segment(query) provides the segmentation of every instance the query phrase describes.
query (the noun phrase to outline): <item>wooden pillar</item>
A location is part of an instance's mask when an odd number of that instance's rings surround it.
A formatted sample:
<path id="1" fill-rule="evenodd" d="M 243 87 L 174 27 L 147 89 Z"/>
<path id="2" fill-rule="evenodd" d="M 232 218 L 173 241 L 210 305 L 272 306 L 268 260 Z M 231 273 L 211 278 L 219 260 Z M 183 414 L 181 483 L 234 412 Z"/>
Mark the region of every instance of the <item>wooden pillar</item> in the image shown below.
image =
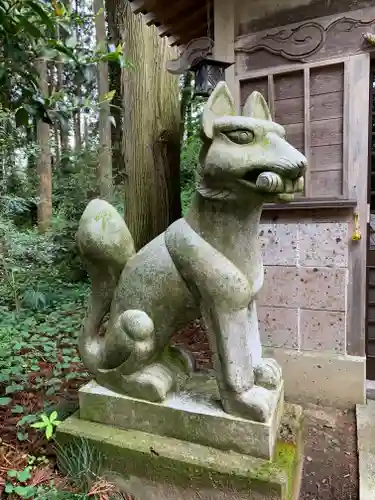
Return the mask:
<path id="1" fill-rule="evenodd" d="M 344 109 L 346 122 L 351 125 L 344 139 L 346 146 L 345 156 L 347 157 L 347 189 L 349 198 L 357 200 L 356 212 L 358 213 L 362 238 L 358 241 L 350 241 L 349 252 L 348 314 L 347 323 L 347 353 L 351 355 L 365 356 L 366 304 L 366 263 L 367 241 L 367 226 L 369 215 L 367 193 L 368 151 L 369 147 L 368 136 L 368 119 L 370 107 L 369 103 L 370 57 L 368 53 L 350 57 L 345 66 L 345 98 Z M 354 223 L 351 231 L 354 232 Z"/>
<path id="2" fill-rule="evenodd" d="M 235 60 L 234 46 L 235 38 L 235 2 L 228 0 L 214 0 L 214 38 L 215 42 L 214 49 L 214 56 L 218 59 L 229 62 L 234 62 Z M 235 64 L 226 70 L 225 78 L 229 88 L 234 98 L 237 110 L 238 112 L 240 107 L 239 96 L 239 87 L 235 72 Z"/>

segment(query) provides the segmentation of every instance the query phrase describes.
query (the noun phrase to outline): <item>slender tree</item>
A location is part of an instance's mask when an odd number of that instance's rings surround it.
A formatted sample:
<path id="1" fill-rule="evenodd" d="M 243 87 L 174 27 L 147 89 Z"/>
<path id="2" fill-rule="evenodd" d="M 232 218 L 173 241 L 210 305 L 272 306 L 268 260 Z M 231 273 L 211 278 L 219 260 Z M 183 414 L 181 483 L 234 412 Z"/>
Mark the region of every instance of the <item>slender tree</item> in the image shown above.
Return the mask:
<path id="1" fill-rule="evenodd" d="M 49 142 L 49 124 L 39 119 L 37 122 L 37 139 L 39 150 L 37 160 L 37 168 L 39 179 L 39 192 L 38 215 L 38 227 L 41 232 L 46 232 L 49 228 L 51 224 L 52 214 L 52 182 L 51 159 L 51 154 Z M 45 59 L 37 59 L 37 66 L 39 73 L 39 84 L 41 92 L 44 96 L 48 96 L 48 81 L 47 64 Z"/>
<path id="2" fill-rule="evenodd" d="M 100 196 L 105 199 L 110 199 L 112 195 L 112 167 L 111 142 L 110 104 L 106 97 L 109 91 L 109 86 L 108 63 L 102 60 L 98 65 L 98 88 L 99 98 L 101 102 L 99 116 L 99 133 L 100 147 L 98 163 L 98 179 Z M 103 0 L 94 0 L 94 7 L 96 31 L 97 45 L 104 45 L 107 39 L 104 8 L 104 4 Z"/>
<path id="3" fill-rule="evenodd" d="M 111 130 L 112 160 L 113 183 L 117 186 L 123 183 L 125 170 L 124 157 L 122 153 L 123 120 L 122 101 L 121 66 L 115 62 L 110 62 L 108 67 L 109 73 L 110 88 L 116 92 L 112 100 L 112 105 L 111 114 L 114 120 L 112 121 Z M 117 0 L 106 0 L 106 7 L 109 41 L 113 46 L 117 47 L 121 42 L 121 38 L 120 27 L 117 21 L 118 15 L 118 7 L 115 6 Z"/>
<path id="4" fill-rule="evenodd" d="M 61 157 L 63 157 L 63 163 L 62 167 L 64 167 L 66 162 L 67 153 L 69 152 L 69 133 L 68 124 L 66 123 L 64 124 L 60 123 L 55 125 L 59 130 L 60 139 L 59 140 Z M 56 67 L 56 90 L 59 91 L 64 88 L 65 84 L 64 71 L 64 63 L 60 53 L 55 61 Z M 60 29 L 58 25 L 56 31 L 56 35 L 57 41 L 61 39 Z"/>
<path id="5" fill-rule="evenodd" d="M 187 138 L 191 137 L 193 135 L 194 129 L 192 122 L 192 74 L 189 70 L 184 74 L 182 82 L 181 101 L 180 105 L 182 122 L 181 123 L 181 140 L 183 140 L 185 133 Z"/>
<path id="6" fill-rule="evenodd" d="M 79 106 L 74 116 L 74 125 L 75 151 L 78 152 L 82 149 L 82 145 L 81 122 L 81 112 Z M 82 89 L 79 80 L 76 85 L 76 98 L 79 102 L 82 94 Z M 80 26 L 77 22 L 76 31 L 76 40 L 78 46 L 80 43 Z M 80 0 L 75 0 L 75 10 L 77 17 L 80 15 Z"/>

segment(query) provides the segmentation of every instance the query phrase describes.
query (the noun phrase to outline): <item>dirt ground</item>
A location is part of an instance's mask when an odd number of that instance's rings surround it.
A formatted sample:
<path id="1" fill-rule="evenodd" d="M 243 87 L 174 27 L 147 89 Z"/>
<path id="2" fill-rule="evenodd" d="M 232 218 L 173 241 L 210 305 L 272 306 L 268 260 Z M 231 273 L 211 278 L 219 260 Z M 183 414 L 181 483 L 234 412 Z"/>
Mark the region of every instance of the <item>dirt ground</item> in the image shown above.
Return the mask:
<path id="1" fill-rule="evenodd" d="M 355 415 L 354 411 L 342 411 L 325 407 L 311 405 L 305 408 L 305 452 L 304 473 L 301 491 L 300 500 L 359 500 L 357 443 L 356 434 Z M 207 338 L 204 330 L 199 322 L 195 322 L 175 336 L 175 343 L 186 346 L 194 354 L 199 369 L 212 368 L 211 355 Z"/>
<path id="2" fill-rule="evenodd" d="M 355 416 L 354 411 L 340 411 L 335 409 L 310 405 L 305 410 L 306 419 L 305 432 L 305 454 L 304 473 L 300 500 L 359 500 L 358 473 L 358 463 L 356 433 Z"/>

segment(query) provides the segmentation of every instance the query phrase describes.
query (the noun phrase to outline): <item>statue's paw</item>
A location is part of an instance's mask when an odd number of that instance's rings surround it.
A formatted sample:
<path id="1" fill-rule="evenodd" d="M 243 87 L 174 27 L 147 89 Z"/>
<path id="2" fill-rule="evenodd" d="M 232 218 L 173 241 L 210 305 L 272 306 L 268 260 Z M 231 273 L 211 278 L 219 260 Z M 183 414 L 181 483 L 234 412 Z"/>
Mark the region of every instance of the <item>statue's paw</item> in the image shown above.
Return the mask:
<path id="1" fill-rule="evenodd" d="M 270 358 L 266 358 L 261 360 L 260 364 L 256 365 L 254 368 L 254 376 L 255 384 L 262 387 L 269 389 L 276 389 L 281 382 L 282 378 L 282 371 L 280 366 L 274 359 Z"/>
<path id="2" fill-rule="evenodd" d="M 224 409 L 227 413 L 251 420 L 262 422 L 267 422 L 271 416 L 272 406 L 272 395 L 268 390 L 262 387 L 258 387 L 254 386 L 254 387 L 240 394 L 233 393 L 227 394 L 223 402 Z"/>
<path id="3" fill-rule="evenodd" d="M 125 393 L 130 396 L 154 402 L 160 402 L 164 400 L 175 384 L 175 375 L 171 369 L 162 363 L 155 362 L 149 365 L 137 372 L 129 376 L 123 378 L 124 382 Z"/>

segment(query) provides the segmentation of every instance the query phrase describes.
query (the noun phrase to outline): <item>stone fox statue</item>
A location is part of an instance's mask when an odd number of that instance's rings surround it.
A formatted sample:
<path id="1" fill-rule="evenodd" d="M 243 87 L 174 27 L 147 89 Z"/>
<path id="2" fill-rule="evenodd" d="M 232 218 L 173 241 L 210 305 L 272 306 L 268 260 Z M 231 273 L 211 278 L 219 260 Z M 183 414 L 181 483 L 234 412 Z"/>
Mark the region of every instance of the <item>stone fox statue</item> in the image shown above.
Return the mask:
<path id="1" fill-rule="evenodd" d="M 227 413 L 265 422 L 269 418 L 271 391 L 281 383 L 281 371 L 275 360 L 262 358 L 255 299 L 263 284 L 263 268 L 258 236 L 261 211 L 263 202 L 292 200 L 294 192 L 302 190 L 306 158 L 286 141 L 284 129 L 272 121 L 266 102 L 258 92 L 252 92 L 245 105 L 242 116 L 236 116 L 233 100 L 225 83 L 220 82 L 208 100 L 202 115 L 203 144 L 200 161 L 200 180 L 186 216 L 176 221 L 165 231 L 136 253 L 131 235 L 123 219 L 109 203 L 99 199 L 90 202 L 82 215 L 77 234 L 78 247 L 85 262 L 92 281 L 92 289 L 87 317 L 81 334 L 79 349 L 84 363 L 101 385 L 130 396 L 156 402 L 164 400 L 175 385 L 180 373 L 194 369 L 189 354 L 169 344 L 176 331 L 201 315 L 207 326 L 222 406 Z M 99 333 L 103 321 L 109 312 L 105 335 Z"/>

